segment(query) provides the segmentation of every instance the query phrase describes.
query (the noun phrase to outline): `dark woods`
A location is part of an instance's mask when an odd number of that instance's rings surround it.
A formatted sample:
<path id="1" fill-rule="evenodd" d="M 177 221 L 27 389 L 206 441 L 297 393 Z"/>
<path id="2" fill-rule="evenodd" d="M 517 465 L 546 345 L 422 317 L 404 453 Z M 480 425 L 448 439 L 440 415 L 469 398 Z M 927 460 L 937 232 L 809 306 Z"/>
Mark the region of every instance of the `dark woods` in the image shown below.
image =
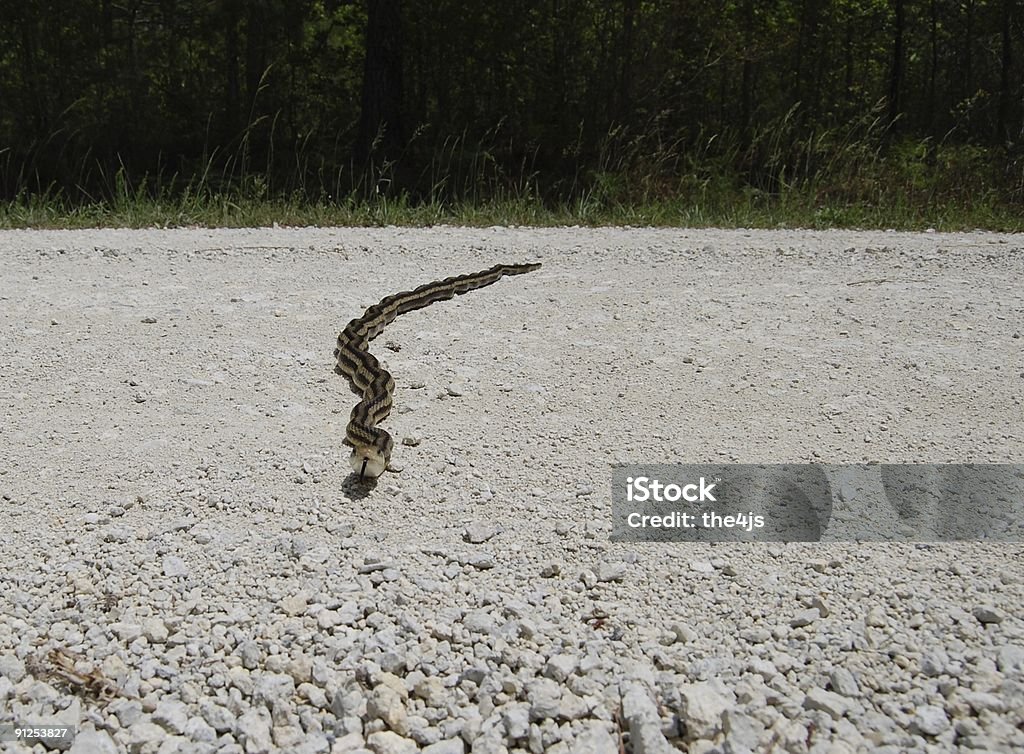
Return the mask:
<path id="1" fill-rule="evenodd" d="M 995 191 L 1013 201 L 1023 197 L 1024 21 L 1020 0 L 717 0 L 713 2 L 552 0 L 497 2 L 365 0 L 21 0 L 0 3 L 0 193 L 7 200 L 43 192 L 74 202 L 106 201 L 120 194 L 194 191 L 332 202 L 386 195 L 421 201 L 485 202 L 510 197 L 565 203 L 581 197 L 630 202 L 658 201 L 726 183 L 733 189 L 770 195 L 796 186 L 827 199 L 870 200 L 875 182 L 894 175 L 910 190 L 932 174 L 944 175 L 941 192 Z"/>

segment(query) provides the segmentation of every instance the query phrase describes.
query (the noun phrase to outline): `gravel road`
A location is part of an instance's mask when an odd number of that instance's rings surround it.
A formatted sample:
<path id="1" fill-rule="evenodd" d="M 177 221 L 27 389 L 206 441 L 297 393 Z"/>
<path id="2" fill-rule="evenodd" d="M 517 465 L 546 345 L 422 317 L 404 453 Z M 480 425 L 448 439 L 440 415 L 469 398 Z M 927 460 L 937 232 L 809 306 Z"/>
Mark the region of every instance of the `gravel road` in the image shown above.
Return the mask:
<path id="1" fill-rule="evenodd" d="M 77 726 L 72 753 L 327 753 L 656 753 L 1024 751 L 1024 547 L 1019 544 L 610 544 L 610 464 L 617 462 L 1024 462 L 1024 237 L 991 234 L 607 229 L 276 229 L 0 232 L 0 723 Z M 383 296 L 447 276 L 528 260 L 543 268 L 398 318 L 371 347 L 395 376 L 394 465 L 373 488 L 352 483 L 342 438 L 355 397 L 332 366 L 337 331 Z M 49 751 L 43 744 L 6 743 L 3 752 Z"/>

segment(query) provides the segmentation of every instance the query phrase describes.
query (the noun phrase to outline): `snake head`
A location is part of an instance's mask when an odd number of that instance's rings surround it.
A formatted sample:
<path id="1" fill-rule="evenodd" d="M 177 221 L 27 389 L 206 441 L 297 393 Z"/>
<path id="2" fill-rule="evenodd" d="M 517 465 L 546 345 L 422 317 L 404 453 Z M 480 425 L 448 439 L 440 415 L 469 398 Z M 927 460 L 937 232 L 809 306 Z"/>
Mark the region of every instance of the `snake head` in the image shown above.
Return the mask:
<path id="1" fill-rule="evenodd" d="M 387 466 L 387 460 L 377 448 L 369 446 L 354 448 L 349 460 L 352 470 L 361 478 L 376 478 L 383 474 Z"/>

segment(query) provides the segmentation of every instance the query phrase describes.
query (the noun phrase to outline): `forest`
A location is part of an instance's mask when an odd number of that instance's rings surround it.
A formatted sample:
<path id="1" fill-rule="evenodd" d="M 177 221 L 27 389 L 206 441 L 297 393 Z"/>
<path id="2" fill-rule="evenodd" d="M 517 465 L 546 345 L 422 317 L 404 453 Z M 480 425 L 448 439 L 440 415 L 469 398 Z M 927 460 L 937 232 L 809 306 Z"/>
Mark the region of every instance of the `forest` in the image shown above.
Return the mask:
<path id="1" fill-rule="evenodd" d="M 583 222 L 799 222 L 804 224 L 979 225 L 1018 228 L 1024 202 L 1024 25 L 1019 0 L 564 0 L 481 3 L 461 0 L 24 0 L 0 6 L 0 219 L 33 223 L 31 207 L 65 215 L 90 207 L 160 205 L 169 222 L 189 220 L 188 209 L 216 205 L 224 223 L 245 202 L 319 212 L 313 219 L 363 207 L 368 221 L 390 219 L 375 213 L 381 206 L 400 207 L 427 221 L 490 207 L 498 219 L 558 217 Z"/>

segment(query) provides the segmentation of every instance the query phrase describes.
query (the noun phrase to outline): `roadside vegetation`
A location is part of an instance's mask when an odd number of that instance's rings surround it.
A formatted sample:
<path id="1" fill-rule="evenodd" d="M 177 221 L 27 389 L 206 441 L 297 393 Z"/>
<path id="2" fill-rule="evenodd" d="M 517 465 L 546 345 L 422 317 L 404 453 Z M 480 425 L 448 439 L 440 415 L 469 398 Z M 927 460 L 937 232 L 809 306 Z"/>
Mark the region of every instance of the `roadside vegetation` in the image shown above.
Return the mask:
<path id="1" fill-rule="evenodd" d="M 14 3 L 0 15 L 0 227 L 516 224 L 1024 230 L 1024 15 L 1013 0 L 949 5 L 931 0 L 733 0 L 713 6 L 628 0 L 487 5 L 453 0 L 438 5 L 391 2 L 184 0 L 101 3 L 101 12 L 74 0 Z"/>

